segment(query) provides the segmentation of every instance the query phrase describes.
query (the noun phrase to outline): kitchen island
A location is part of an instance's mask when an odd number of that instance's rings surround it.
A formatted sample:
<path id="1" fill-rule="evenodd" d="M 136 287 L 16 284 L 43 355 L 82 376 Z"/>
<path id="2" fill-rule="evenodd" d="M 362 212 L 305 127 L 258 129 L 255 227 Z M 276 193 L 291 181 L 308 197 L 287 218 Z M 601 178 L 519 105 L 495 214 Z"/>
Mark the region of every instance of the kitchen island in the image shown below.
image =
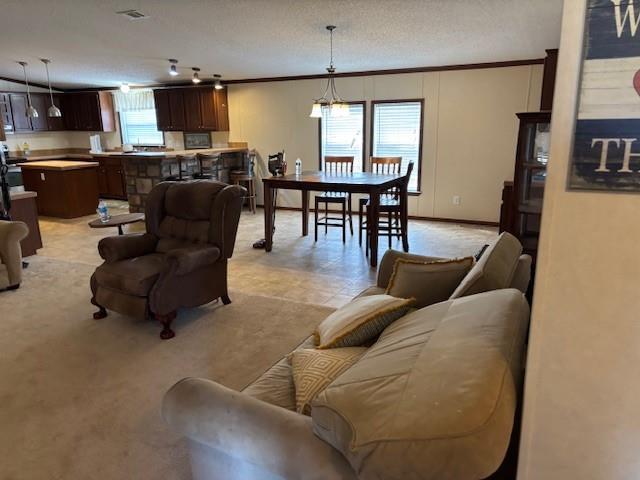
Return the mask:
<path id="1" fill-rule="evenodd" d="M 230 170 L 246 168 L 247 164 L 248 147 L 246 143 L 231 143 L 224 146 L 202 149 L 162 151 L 114 152 L 106 152 L 93 155 L 94 159 L 102 164 L 106 162 L 116 162 L 121 165 L 125 176 L 125 183 L 130 212 L 144 212 L 147 196 L 153 187 L 170 176 L 178 175 L 179 164 L 177 158 L 179 156 L 193 156 L 199 153 L 214 157 L 212 162 L 216 162 L 217 180 L 228 183 Z M 198 162 L 194 159 L 183 163 L 183 169 L 189 175 L 198 170 Z"/>
<path id="2" fill-rule="evenodd" d="M 25 190 L 37 192 L 36 202 L 39 215 L 65 218 L 74 218 L 95 213 L 98 202 L 97 162 L 50 160 L 48 161 L 34 161 L 18 164 L 22 171 L 22 176 Z"/>

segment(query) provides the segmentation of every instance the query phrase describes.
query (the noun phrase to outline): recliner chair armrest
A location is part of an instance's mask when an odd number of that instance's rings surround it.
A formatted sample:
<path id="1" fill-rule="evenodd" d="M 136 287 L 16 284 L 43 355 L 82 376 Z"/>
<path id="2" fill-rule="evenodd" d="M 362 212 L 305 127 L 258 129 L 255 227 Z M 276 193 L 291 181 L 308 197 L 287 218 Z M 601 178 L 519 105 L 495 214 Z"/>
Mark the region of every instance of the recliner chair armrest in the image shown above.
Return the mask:
<path id="1" fill-rule="evenodd" d="M 192 247 L 182 248 L 171 250 L 166 253 L 166 257 L 169 262 L 175 263 L 175 273 L 179 275 L 184 275 L 198 268 L 215 263 L 220 257 L 220 249 L 213 246 L 194 246 Z"/>
<path id="2" fill-rule="evenodd" d="M 446 260 L 446 258 L 426 256 L 408 253 L 391 249 L 388 249 L 379 263 L 377 279 L 377 287 L 383 288 L 387 288 L 396 260 L 401 258 L 421 262 L 432 262 Z"/>
<path id="3" fill-rule="evenodd" d="M 238 185 L 228 185 L 219 192 L 214 201 L 211 222 L 211 242 L 219 246 L 223 258 L 231 258 L 234 248 L 238 225 L 242 207 L 243 197 L 247 194 L 247 190 L 243 187 Z"/>
<path id="4" fill-rule="evenodd" d="M 154 252 L 158 241 L 157 237 L 148 233 L 142 234 L 131 234 L 108 237 L 101 239 L 98 244 L 98 249 L 100 256 L 104 259 L 106 263 L 112 263 L 121 260 L 145 255 Z"/>
<path id="5" fill-rule="evenodd" d="M 4 263 L 7 270 L 8 282 L 8 286 L 20 285 L 22 276 L 21 250 L 20 241 L 28 235 L 29 229 L 25 223 L 17 221 L 0 221 L 0 262 Z"/>
<path id="6" fill-rule="evenodd" d="M 245 394 L 234 391 L 212 381 L 198 378 L 185 378 L 173 386 L 164 396 L 162 407 L 163 418 L 174 430 L 199 443 L 204 444 L 241 462 L 247 462 L 286 478 L 325 479 L 347 479 L 356 478 L 347 460 L 336 450 L 313 433 L 311 418 L 264 402 Z"/>

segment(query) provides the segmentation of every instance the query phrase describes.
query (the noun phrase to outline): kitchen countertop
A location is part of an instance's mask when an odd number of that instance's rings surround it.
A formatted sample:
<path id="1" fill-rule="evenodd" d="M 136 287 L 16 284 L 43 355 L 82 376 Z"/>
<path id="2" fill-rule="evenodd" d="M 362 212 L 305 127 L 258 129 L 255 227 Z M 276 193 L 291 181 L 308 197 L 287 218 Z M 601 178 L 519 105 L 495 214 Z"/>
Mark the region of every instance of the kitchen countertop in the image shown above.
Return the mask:
<path id="1" fill-rule="evenodd" d="M 144 151 L 126 153 L 128 152 L 107 152 L 92 154 L 94 158 L 107 157 L 132 158 L 172 158 L 178 155 L 190 155 L 200 153 L 209 154 L 230 153 L 247 151 L 249 147 L 215 147 L 204 149 L 176 150 L 162 152 Z"/>
<path id="2" fill-rule="evenodd" d="M 20 163 L 17 165 L 23 169 L 36 169 L 53 170 L 64 171 L 98 167 L 100 165 L 96 162 L 75 161 L 51 160 L 49 161 L 33 161 L 24 163 Z"/>

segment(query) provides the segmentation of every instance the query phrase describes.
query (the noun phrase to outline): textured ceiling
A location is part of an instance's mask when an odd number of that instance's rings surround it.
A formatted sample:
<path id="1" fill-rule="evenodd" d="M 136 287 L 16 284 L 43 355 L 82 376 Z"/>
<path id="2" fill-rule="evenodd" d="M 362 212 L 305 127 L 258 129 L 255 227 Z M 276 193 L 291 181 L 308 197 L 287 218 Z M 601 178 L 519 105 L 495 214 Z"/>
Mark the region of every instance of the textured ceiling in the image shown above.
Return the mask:
<path id="1" fill-rule="evenodd" d="M 201 67 L 203 78 L 218 73 L 229 79 L 315 74 L 323 73 L 329 57 L 329 37 L 324 27 L 328 24 L 337 24 L 334 41 L 336 67 L 341 72 L 543 58 L 545 49 L 559 47 L 561 0 L 198 0 L 0 0 L 0 77 L 21 78 L 22 72 L 15 60 L 29 61 L 29 73 L 34 81 L 44 83 L 46 79 L 41 57 L 50 58 L 52 82 L 59 87 L 116 86 L 123 82 L 134 84 L 150 84 L 177 79 L 167 74 L 168 58 L 178 58 L 182 80 L 189 78 L 192 66 Z M 135 8 L 147 15 L 146 19 L 132 21 L 114 12 Z"/>

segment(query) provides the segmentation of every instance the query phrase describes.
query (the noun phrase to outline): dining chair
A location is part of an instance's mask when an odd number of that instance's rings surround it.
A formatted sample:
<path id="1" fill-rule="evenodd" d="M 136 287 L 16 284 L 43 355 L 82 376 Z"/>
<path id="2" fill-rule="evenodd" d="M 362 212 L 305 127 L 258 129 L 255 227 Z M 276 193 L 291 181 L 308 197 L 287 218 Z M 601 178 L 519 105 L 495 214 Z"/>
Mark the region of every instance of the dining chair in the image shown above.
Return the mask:
<path id="1" fill-rule="evenodd" d="M 368 169 L 369 173 L 380 174 L 397 175 L 401 173 L 402 157 L 376 157 L 372 156 L 369 160 Z M 365 208 L 369 201 L 368 197 L 359 198 L 359 206 L 358 210 L 359 222 L 359 245 L 362 245 L 363 232 L 366 232 L 367 228 L 367 216 L 364 214 Z M 397 198 L 398 193 L 396 188 L 384 193 L 381 197 L 381 203 L 387 199 L 388 197 Z"/>
<path id="2" fill-rule="evenodd" d="M 315 240 L 317 243 L 318 237 L 318 226 L 325 226 L 325 235 L 330 227 L 341 227 L 343 243 L 346 243 L 346 223 L 348 218 L 351 235 L 353 235 L 353 231 L 351 207 L 351 194 L 346 192 L 324 192 L 315 197 Z M 354 156 L 324 156 L 324 170 L 326 174 L 337 175 L 351 175 L 353 171 Z M 337 204 L 341 206 L 341 217 L 329 216 L 329 204 Z M 320 204 L 324 204 L 324 208 L 325 212 L 324 217 L 319 217 L 319 212 Z"/>
<path id="3" fill-rule="evenodd" d="M 382 194 L 380 199 L 379 218 L 375 219 L 369 218 L 369 213 L 370 202 L 365 203 L 365 215 L 367 215 L 366 242 L 366 253 L 368 256 L 370 243 L 369 239 L 370 235 L 369 221 L 378 221 L 378 232 L 379 236 L 387 236 L 389 249 L 392 247 L 392 239 L 395 235 L 398 239 L 406 240 L 402 243 L 408 245 L 408 232 L 403 227 L 401 219 L 401 206 L 400 189 L 392 189 L 394 192 Z M 403 178 L 403 186 L 406 193 L 407 188 L 414 166 L 414 162 L 410 161 L 407 167 L 407 171 Z"/>

